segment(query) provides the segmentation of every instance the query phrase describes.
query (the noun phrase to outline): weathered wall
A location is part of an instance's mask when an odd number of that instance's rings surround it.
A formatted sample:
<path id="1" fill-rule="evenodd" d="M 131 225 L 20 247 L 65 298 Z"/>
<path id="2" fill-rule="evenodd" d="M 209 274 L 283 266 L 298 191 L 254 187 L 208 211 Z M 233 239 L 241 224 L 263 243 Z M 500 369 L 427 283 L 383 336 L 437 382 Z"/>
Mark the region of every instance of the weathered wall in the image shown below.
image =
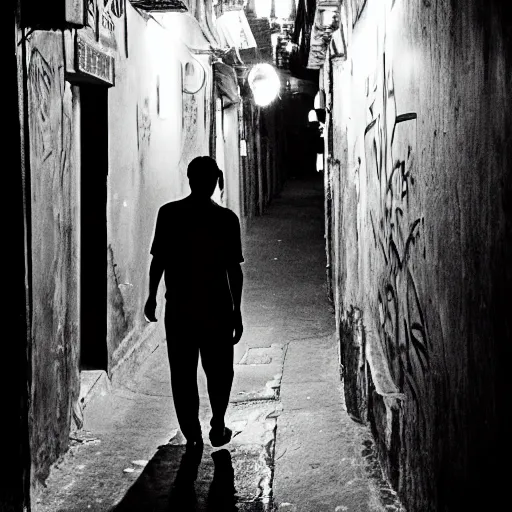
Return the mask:
<path id="1" fill-rule="evenodd" d="M 331 201 L 330 220 L 333 293 L 342 343 L 341 360 L 345 367 L 345 388 L 353 414 L 371 422 L 387 472 L 409 510 L 436 510 L 493 509 L 506 491 L 498 462 L 508 449 L 502 444 L 508 417 L 505 399 L 511 387 L 505 378 L 512 327 L 507 305 L 512 286 L 512 201 L 511 40 L 510 36 L 511 10 L 497 2 L 469 1 L 464 3 L 443 1 L 368 0 L 356 23 L 351 2 L 344 2 L 349 57 L 326 64 L 326 78 L 332 70 L 332 112 L 326 187 Z"/>
<path id="2" fill-rule="evenodd" d="M 30 412 L 30 444 L 32 448 L 32 483 L 36 486 L 46 478 L 50 464 L 67 448 L 72 405 L 78 396 L 78 296 L 77 292 L 78 272 L 78 210 L 78 174 L 73 155 L 72 119 L 73 115 L 71 85 L 64 80 L 62 34 L 58 32 L 43 32 L 35 31 L 27 39 L 27 74 L 31 204 L 30 231 L 32 310 L 32 374 Z"/>
<path id="3" fill-rule="evenodd" d="M 238 114 L 239 104 L 234 104 L 222 110 L 223 123 L 224 164 L 226 203 L 227 207 L 236 213 L 239 218 L 241 214 L 240 200 L 241 196 L 240 179 L 239 122 Z"/>
<path id="4" fill-rule="evenodd" d="M 133 346 L 156 327 L 145 323 L 142 312 L 147 297 L 149 253 L 158 207 L 167 202 L 184 196 L 189 193 L 186 169 L 190 160 L 196 156 L 209 154 L 211 82 L 207 55 L 192 56 L 184 42 L 196 48 L 205 42 L 191 29 L 181 34 L 184 43 L 177 38 L 183 20 L 197 24 L 195 20 L 185 15 L 174 16 L 165 28 L 151 18 L 144 18 L 128 5 L 128 54 L 120 52 L 116 65 L 116 86 L 109 91 L 109 105 L 110 159 L 108 185 L 108 234 L 109 322 L 108 343 L 111 368 L 116 366 Z M 191 59 L 199 69 L 199 59 L 206 71 L 203 85 L 197 93 L 191 94 L 182 91 L 186 65 Z M 163 307 L 163 295 L 158 305 Z M 160 322 L 156 328 L 161 330 Z"/>

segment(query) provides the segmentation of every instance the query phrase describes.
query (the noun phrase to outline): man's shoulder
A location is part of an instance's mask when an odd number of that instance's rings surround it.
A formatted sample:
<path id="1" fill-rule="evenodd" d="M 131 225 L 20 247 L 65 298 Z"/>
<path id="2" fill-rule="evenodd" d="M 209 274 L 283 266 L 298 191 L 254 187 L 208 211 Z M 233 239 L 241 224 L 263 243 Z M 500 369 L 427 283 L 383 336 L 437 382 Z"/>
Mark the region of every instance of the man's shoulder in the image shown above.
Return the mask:
<path id="1" fill-rule="evenodd" d="M 227 207 L 220 205 L 212 200 L 212 204 L 214 205 L 215 212 L 219 214 L 224 220 L 232 222 L 234 221 L 238 221 L 238 217 L 235 212 L 230 209 Z"/>
<path id="2" fill-rule="evenodd" d="M 177 199 L 179 200 L 174 200 L 167 203 L 166 203 L 160 207 L 159 212 L 164 214 L 170 212 L 183 208 L 185 204 L 185 199 Z"/>

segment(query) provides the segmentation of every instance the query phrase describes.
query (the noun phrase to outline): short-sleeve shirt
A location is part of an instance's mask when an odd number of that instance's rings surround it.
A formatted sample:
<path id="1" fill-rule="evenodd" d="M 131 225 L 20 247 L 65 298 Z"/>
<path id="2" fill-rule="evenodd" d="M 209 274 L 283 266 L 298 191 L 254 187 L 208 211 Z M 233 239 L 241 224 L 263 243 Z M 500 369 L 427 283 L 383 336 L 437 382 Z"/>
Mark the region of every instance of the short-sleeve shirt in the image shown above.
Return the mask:
<path id="1" fill-rule="evenodd" d="M 204 319 L 213 318 L 218 319 L 233 310 L 233 304 L 227 276 L 227 267 L 233 264 L 238 264 L 244 261 L 242 250 L 239 219 L 234 212 L 211 201 L 199 206 L 189 197 L 184 199 L 168 203 L 159 209 L 151 252 L 154 257 L 162 258 L 164 265 L 167 304 L 165 312 L 177 320 L 181 319 L 200 318 Z"/>

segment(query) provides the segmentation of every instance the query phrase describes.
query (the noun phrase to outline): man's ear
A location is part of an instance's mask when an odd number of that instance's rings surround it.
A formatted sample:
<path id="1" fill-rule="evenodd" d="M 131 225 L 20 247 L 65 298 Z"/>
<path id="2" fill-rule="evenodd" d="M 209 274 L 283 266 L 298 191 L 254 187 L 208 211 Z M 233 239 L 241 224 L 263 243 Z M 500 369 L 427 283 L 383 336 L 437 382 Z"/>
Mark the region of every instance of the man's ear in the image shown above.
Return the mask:
<path id="1" fill-rule="evenodd" d="M 223 190 L 224 188 L 224 180 L 223 173 L 221 172 L 219 172 L 219 175 L 218 182 L 220 190 Z"/>

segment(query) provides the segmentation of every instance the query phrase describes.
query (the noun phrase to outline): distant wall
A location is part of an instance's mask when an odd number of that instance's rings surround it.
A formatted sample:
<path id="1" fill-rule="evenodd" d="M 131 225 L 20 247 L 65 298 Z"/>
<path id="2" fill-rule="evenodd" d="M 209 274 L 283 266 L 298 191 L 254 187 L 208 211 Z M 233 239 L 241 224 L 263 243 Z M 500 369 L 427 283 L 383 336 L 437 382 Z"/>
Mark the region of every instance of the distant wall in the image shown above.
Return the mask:
<path id="1" fill-rule="evenodd" d="M 327 62 L 325 73 L 331 117 L 327 140 L 328 163 L 326 177 L 328 248 L 332 289 L 341 344 L 340 358 L 345 370 L 345 391 L 350 412 L 372 426 L 387 473 L 409 510 L 419 511 L 493 509 L 507 492 L 498 461 L 511 451 L 503 444 L 508 421 L 509 379 L 505 379 L 512 336 L 512 321 L 507 306 L 512 288 L 512 92 L 511 9 L 496 1 L 442 1 L 368 0 L 364 2 L 344 2 L 342 10 L 348 55 Z"/>
<path id="2" fill-rule="evenodd" d="M 287 139 L 280 128 L 286 115 L 286 109 L 283 101 L 279 98 L 266 107 L 259 107 L 255 104 L 250 91 L 243 91 L 241 114 L 240 129 L 244 147 L 244 151 L 240 151 L 239 175 L 240 193 L 240 207 L 242 224 L 250 229 L 250 225 L 253 218 L 259 215 L 263 215 L 267 207 L 276 195 L 281 191 L 287 175 L 287 170 L 284 150 Z"/>

